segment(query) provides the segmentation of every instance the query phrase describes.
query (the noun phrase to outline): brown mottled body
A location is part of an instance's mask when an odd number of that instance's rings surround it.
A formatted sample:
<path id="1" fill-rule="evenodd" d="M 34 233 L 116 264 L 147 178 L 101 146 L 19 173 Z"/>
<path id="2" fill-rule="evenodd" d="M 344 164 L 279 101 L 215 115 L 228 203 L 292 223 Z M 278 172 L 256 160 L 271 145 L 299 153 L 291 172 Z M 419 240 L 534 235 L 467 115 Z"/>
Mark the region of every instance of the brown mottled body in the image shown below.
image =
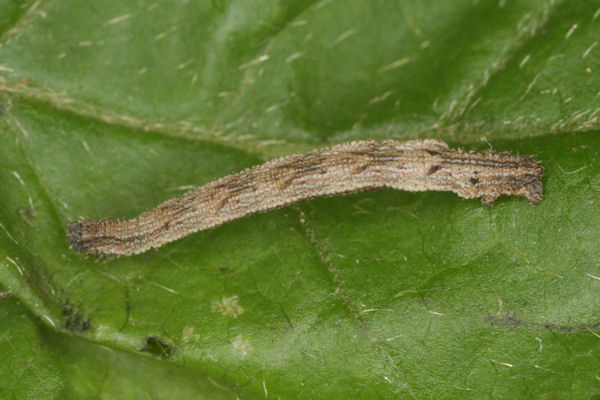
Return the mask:
<path id="1" fill-rule="evenodd" d="M 542 166 L 534 158 L 490 151 L 481 153 L 450 150 L 445 143 L 434 140 L 400 142 L 391 140 L 380 143 L 373 140 L 364 140 L 312 151 L 306 154 L 296 154 L 272 160 L 261 165 L 222 178 L 195 189 L 178 198 L 169 200 L 131 220 L 85 220 L 72 223 L 69 228 L 69 240 L 73 249 L 103 256 L 114 256 L 137 254 L 155 248 L 193 233 L 253 214 L 285 206 L 307 199 L 384 188 L 412 191 L 452 191 L 464 198 L 480 198 L 484 204 L 491 205 L 502 194 L 524 196 L 533 204 L 542 200 Z"/>

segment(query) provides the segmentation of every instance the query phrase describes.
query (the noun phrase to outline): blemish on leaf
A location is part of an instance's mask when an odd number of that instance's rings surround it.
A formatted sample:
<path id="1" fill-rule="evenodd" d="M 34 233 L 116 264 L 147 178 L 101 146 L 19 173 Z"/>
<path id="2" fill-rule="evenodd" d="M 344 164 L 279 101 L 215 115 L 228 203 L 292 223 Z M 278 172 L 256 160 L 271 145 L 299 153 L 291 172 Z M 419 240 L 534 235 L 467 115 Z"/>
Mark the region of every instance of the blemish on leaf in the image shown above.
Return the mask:
<path id="1" fill-rule="evenodd" d="M 108 335 L 109 335 L 112 329 L 109 326 L 100 324 L 94 329 L 95 333 L 95 336 L 98 338 L 104 338 Z"/>
<path id="2" fill-rule="evenodd" d="M 238 354 L 243 358 L 244 357 L 252 350 L 252 346 L 249 341 L 240 334 L 240 335 L 236 336 L 233 341 L 232 344 L 234 351 Z"/>
<path id="3" fill-rule="evenodd" d="M 62 307 L 62 313 L 65 318 L 65 328 L 72 332 L 77 333 L 82 333 L 88 331 L 91 327 L 90 322 L 90 318 L 84 316 L 79 307 L 76 309 L 74 308 L 68 299 L 64 303 Z"/>
<path id="4" fill-rule="evenodd" d="M 175 348 L 167 343 L 159 337 L 155 336 L 147 336 L 141 349 L 141 351 L 149 353 L 155 357 L 162 359 L 167 359 L 171 357 L 175 352 Z"/>
<path id="5" fill-rule="evenodd" d="M 243 307 L 239 303 L 239 297 L 236 295 L 229 297 L 223 297 L 219 300 L 215 301 L 212 306 L 212 311 L 221 313 L 225 316 L 230 316 L 236 318 L 244 312 Z"/>
<path id="6" fill-rule="evenodd" d="M 194 328 L 191 326 L 185 326 L 182 332 L 182 339 L 183 343 L 187 344 L 195 340 L 199 339 L 200 335 L 194 333 Z"/>

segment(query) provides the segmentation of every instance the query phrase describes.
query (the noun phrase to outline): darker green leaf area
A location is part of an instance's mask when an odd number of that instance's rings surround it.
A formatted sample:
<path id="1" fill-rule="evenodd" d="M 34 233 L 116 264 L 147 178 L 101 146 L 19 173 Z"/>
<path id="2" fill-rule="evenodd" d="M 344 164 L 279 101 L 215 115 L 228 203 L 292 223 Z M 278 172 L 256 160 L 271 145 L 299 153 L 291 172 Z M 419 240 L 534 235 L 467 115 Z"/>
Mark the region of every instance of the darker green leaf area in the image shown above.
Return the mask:
<path id="1" fill-rule="evenodd" d="M 3 329 L 0 339 L 0 350 L 4 356 L 0 369 L 2 379 L 0 383 L 0 399 L 17 399 L 112 398 L 149 398 L 158 399 L 191 398 L 231 399 L 239 389 L 229 389 L 219 384 L 218 379 L 211 379 L 187 369 L 119 351 L 72 336 L 58 333 L 40 324 L 38 319 L 23 309 L 22 305 L 12 297 L 0 301 L 0 319 Z"/>
<path id="2" fill-rule="evenodd" d="M 0 355 L 0 398 L 340 398 L 473 399 L 490 398 L 591 399 L 599 397 L 600 263 L 598 198 L 600 193 L 599 80 L 596 69 L 600 61 L 599 8 L 590 2 L 525 1 L 519 2 L 352 1 L 215 1 L 134 3 L 108 1 L 88 8 L 66 2 L 0 3 Z M 544 201 L 532 207 L 525 198 L 501 197 L 492 208 L 450 193 L 381 191 L 312 200 L 201 232 L 142 255 L 106 261 L 76 254 L 68 247 L 67 226 L 79 218 L 130 218 L 192 188 L 278 156 L 353 139 L 405 139 L 431 136 L 465 149 L 505 151 L 537 157 L 544 164 Z"/>

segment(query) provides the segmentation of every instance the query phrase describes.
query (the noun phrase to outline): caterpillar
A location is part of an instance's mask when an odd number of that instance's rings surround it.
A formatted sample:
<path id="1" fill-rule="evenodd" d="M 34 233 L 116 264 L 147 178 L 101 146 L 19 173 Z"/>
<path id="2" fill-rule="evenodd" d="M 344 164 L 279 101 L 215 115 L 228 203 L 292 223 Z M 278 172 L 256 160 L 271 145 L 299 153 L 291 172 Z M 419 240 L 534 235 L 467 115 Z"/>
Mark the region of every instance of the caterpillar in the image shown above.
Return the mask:
<path id="1" fill-rule="evenodd" d="M 104 219 L 97 221 L 88 219 L 72 222 L 68 230 L 68 239 L 73 250 L 106 257 L 135 255 L 176 240 L 195 232 L 211 228 L 239 218 L 289 205 L 297 202 L 322 196 L 330 196 L 384 188 L 390 188 L 414 192 L 425 191 L 451 191 L 464 198 L 479 198 L 486 205 L 492 205 L 500 195 L 524 196 L 534 205 L 542 200 L 542 167 L 539 161 L 532 157 L 489 151 L 481 153 L 450 149 L 445 142 L 430 139 L 400 142 L 392 140 L 383 141 L 367 140 L 345 143 L 300 154 L 285 156 L 219 179 L 190 191 L 180 197 L 169 200 L 135 218 L 127 220 Z"/>

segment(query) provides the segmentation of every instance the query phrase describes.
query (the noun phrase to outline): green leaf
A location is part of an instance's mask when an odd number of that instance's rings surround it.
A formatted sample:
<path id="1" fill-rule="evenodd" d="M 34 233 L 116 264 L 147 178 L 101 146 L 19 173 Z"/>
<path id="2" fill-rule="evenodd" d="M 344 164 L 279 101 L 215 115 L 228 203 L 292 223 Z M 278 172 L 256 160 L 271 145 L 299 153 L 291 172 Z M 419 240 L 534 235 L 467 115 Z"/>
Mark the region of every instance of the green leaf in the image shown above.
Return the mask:
<path id="1" fill-rule="evenodd" d="M 2 379 L 0 383 L 0 395 L 1 399 L 102 398 L 153 398 L 157 399 L 190 398 L 228 399 L 232 397 L 232 391 L 221 385 L 215 380 L 188 369 L 122 352 L 73 336 L 55 332 L 32 321 L 35 317 L 25 312 L 19 303 L 13 299 L 5 299 L 0 305 L 0 319 L 3 329 L 0 338 L 0 348 L 4 356 L 0 369 Z"/>
<path id="2" fill-rule="evenodd" d="M 0 397 L 29 398 L 144 397 L 177 398 L 595 398 L 600 395 L 599 348 L 600 274 L 598 194 L 600 190 L 599 77 L 600 8 L 592 2 L 530 1 L 274 1 L 211 1 L 150 3 L 109 1 L 84 6 L 70 2 L 0 2 L 0 291 L 12 294 L 0 301 L 0 348 L 6 359 L 0 370 Z M 106 262 L 80 256 L 68 248 L 66 226 L 79 217 L 132 217 L 194 187 L 277 156 L 360 138 L 405 139 L 431 136 L 468 149 L 506 151 L 537 156 L 544 164 L 544 202 L 532 207 L 523 198 L 501 198 L 492 209 L 450 193 L 382 191 L 319 199 L 226 224 L 141 255 Z"/>
<path id="3" fill-rule="evenodd" d="M 43 343 L 39 331 L 36 326 L 15 300 L 10 298 L 3 294 L 0 304 L 0 319 L 1 323 L 0 342 L 0 351 L 3 356 L 0 366 L 0 398 L 5 399 L 57 398 L 63 387 L 64 383 L 61 379 L 62 370 L 56 362 L 56 358 Z"/>

